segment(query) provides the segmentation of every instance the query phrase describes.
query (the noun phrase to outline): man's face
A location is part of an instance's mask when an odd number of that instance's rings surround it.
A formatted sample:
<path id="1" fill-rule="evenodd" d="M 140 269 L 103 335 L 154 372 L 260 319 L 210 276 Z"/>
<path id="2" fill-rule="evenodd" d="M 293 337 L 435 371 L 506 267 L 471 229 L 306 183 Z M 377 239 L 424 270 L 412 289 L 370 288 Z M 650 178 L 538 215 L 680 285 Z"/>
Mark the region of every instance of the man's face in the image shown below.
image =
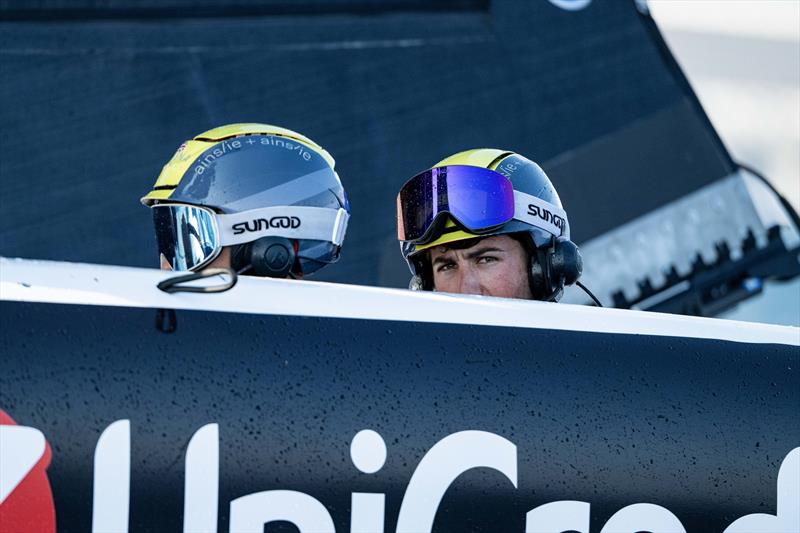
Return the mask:
<path id="1" fill-rule="evenodd" d="M 450 249 L 447 245 L 437 246 L 429 250 L 433 275 L 434 286 L 437 291 L 454 293 L 525 299 L 531 299 L 532 295 L 529 286 L 527 253 L 518 241 L 506 235 L 501 235 L 483 238 L 468 248 L 460 249 Z"/>

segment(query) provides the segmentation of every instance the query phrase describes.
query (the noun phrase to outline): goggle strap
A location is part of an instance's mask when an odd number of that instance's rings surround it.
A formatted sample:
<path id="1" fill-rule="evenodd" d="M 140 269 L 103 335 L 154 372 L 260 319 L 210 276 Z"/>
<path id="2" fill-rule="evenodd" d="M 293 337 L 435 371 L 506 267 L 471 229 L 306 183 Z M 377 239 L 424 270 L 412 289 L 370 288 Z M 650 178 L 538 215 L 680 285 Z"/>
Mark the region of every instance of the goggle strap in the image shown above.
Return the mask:
<path id="1" fill-rule="evenodd" d="M 216 214 L 222 247 L 248 243 L 262 237 L 273 236 L 294 239 L 302 239 L 328 241 L 338 246 L 343 242 L 349 218 L 348 212 L 342 208 L 336 209 L 299 206 L 269 207 L 230 214 Z"/>
<path id="2" fill-rule="evenodd" d="M 544 230 L 558 237 L 570 238 L 569 226 L 566 211 L 552 204 L 532 195 L 527 194 L 514 189 L 514 200 L 515 204 L 514 215 L 515 219 Z"/>

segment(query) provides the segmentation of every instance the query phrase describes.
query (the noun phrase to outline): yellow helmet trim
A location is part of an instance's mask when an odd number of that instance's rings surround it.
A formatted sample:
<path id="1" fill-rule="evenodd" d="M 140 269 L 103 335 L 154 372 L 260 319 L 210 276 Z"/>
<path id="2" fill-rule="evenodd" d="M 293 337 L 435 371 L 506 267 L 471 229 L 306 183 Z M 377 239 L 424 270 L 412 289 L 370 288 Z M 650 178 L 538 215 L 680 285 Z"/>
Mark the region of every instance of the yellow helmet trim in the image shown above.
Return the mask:
<path id="1" fill-rule="evenodd" d="M 504 157 L 513 153 L 508 151 L 496 149 L 482 148 L 484 149 L 474 149 L 461 152 L 452 155 L 438 162 L 433 168 L 455 165 L 463 165 L 480 167 L 495 170 Z"/>
<path id="2" fill-rule="evenodd" d="M 207 131 L 195 137 L 194 140 L 220 141 L 234 136 L 259 134 L 262 135 L 275 135 L 290 138 L 312 149 L 320 154 L 333 169 L 336 163 L 333 158 L 325 149 L 309 138 L 304 135 L 289 129 L 274 125 L 258 123 L 238 123 L 221 126 Z"/>
<path id="3" fill-rule="evenodd" d="M 505 157 L 512 154 L 513 152 L 497 149 L 483 148 L 463 151 L 450 156 L 438 162 L 433 168 L 455 165 L 475 166 L 494 170 Z M 430 243 L 415 246 L 415 253 L 437 246 L 453 242 L 479 237 L 479 235 L 473 234 L 463 230 L 454 231 L 443 233 L 439 238 Z M 455 227 L 456 225 L 452 218 L 448 218 L 445 225 L 445 229 Z"/>
<path id="4" fill-rule="evenodd" d="M 181 145 L 170 160 L 165 164 L 154 185 L 153 190 L 141 199 L 142 203 L 149 206 L 156 200 L 163 200 L 168 198 L 175 189 L 184 175 L 195 161 L 197 157 L 210 147 L 217 143 L 210 143 L 202 141 L 190 140 Z"/>
<path id="5" fill-rule="evenodd" d="M 217 127 L 200 134 L 182 144 L 163 168 L 150 193 L 141 198 L 141 202 L 148 206 L 152 205 L 156 200 L 167 200 L 177 186 L 182 178 L 199 155 L 223 140 L 236 136 L 257 134 L 264 135 L 275 135 L 289 138 L 308 147 L 321 155 L 332 168 L 336 165 L 333 158 L 328 152 L 306 136 L 292 130 L 268 124 L 252 123 L 238 123 Z"/>
<path id="6" fill-rule="evenodd" d="M 458 230 L 445 233 L 433 242 L 422 245 L 417 245 L 415 249 L 415 253 L 437 246 L 453 242 L 479 237 L 479 236 L 460 229 Z M 444 227 L 447 228 L 451 228 L 456 227 L 456 223 L 449 216 Z"/>

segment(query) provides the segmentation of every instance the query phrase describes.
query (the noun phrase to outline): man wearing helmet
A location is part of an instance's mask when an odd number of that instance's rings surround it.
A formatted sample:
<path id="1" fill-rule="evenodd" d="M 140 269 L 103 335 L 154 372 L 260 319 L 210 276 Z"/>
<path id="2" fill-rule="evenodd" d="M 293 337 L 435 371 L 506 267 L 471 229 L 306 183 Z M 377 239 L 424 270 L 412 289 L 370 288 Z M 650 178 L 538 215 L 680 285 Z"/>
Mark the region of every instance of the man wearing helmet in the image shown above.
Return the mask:
<path id="1" fill-rule="evenodd" d="M 397 199 L 398 236 L 403 254 L 413 275 L 411 288 L 468 294 L 552 301 L 559 301 L 565 286 L 576 282 L 581 273 L 582 263 L 577 247 L 569 240 L 569 224 L 558 195 L 544 171 L 535 163 L 516 153 L 494 149 L 479 149 L 458 153 L 441 161 L 432 168 L 412 178 L 402 187 Z"/>
<path id="2" fill-rule="evenodd" d="M 287 129 L 265 124 L 231 124 L 207 131 L 182 144 L 163 169 L 150 193 L 142 198 L 142 204 L 152 208 L 162 269 L 199 271 L 211 266 L 229 267 L 241 273 L 259 276 L 300 278 L 338 259 L 349 216 L 349 206 L 331 155 L 307 137 Z"/>

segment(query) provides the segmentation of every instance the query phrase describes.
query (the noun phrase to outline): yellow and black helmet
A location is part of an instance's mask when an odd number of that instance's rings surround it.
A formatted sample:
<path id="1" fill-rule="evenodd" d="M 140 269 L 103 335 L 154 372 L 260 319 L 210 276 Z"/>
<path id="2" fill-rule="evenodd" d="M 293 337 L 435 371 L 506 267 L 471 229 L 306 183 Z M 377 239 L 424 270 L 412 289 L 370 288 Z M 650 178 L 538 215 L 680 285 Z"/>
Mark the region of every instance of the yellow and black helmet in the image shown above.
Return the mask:
<path id="1" fill-rule="evenodd" d="M 248 244 L 266 235 L 289 239 L 294 253 L 290 272 L 308 274 L 337 259 L 349 216 L 349 207 L 343 186 L 334 168 L 335 162 L 329 153 L 309 138 L 292 130 L 268 124 L 243 123 L 222 126 L 205 132 L 183 143 L 162 170 L 151 191 L 141 199 L 143 204 L 153 208 L 160 250 L 170 251 L 181 238 L 187 243 L 167 258 L 175 269 L 199 269 L 210 262 L 222 246 Z M 183 238 L 177 230 L 176 216 L 210 219 L 204 224 L 196 224 Z M 166 218 L 164 206 L 192 207 L 195 211 L 172 213 L 171 233 L 158 230 L 167 226 L 159 218 Z M 204 251 L 198 240 L 210 241 L 216 251 Z M 189 260 L 178 255 L 189 256 L 191 246 L 200 250 Z M 328 227 L 335 221 L 336 227 L 328 231 Z M 239 264 L 246 255 L 238 254 Z M 236 269 L 248 266 L 237 264 Z M 206 235 L 215 232 L 220 235 Z"/>
<path id="2" fill-rule="evenodd" d="M 336 163 L 328 152 L 309 138 L 297 132 L 274 125 L 255 123 L 241 123 L 221 126 L 202 133 L 183 143 L 163 168 L 151 191 L 140 200 L 148 207 L 163 201 L 187 203 L 217 208 L 223 210 L 233 196 L 246 196 L 249 190 L 264 191 L 271 183 L 280 182 L 284 176 L 291 175 L 296 165 L 291 164 L 296 157 L 268 157 L 273 154 L 298 154 L 299 158 L 308 161 L 314 160 L 312 165 L 315 170 L 329 168 L 332 172 Z M 236 170 L 243 170 L 245 174 L 224 173 L 221 177 L 216 175 L 216 169 L 206 172 L 211 166 L 234 165 L 233 158 L 221 158 L 234 152 L 247 153 L 243 148 L 252 147 L 257 144 L 268 148 L 259 154 L 255 152 L 246 160 L 239 161 Z M 274 169 L 270 172 L 262 165 L 243 166 L 260 156 L 275 159 L 289 160 L 288 168 Z M 226 179 L 226 183 L 215 183 L 218 178 Z M 251 139 L 245 138 L 235 142 L 238 137 L 255 137 Z M 272 148 L 282 148 L 286 151 L 276 150 Z M 261 141 L 266 137 L 268 142 Z"/>
<path id="3" fill-rule="evenodd" d="M 512 151 L 484 148 L 464 151 L 441 160 L 428 170 L 413 177 L 402 187 L 398 197 L 398 232 L 402 253 L 414 277 L 413 286 L 430 290 L 432 286 L 425 251 L 432 247 L 469 239 L 506 234 L 514 234 L 522 237 L 531 256 L 535 256 L 535 251 L 553 246 L 555 242 L 569 242 L 569 224 L 559 196 L 547 175 L 536 163 Z M 564 283 L 555 283 L 545 288 L 532 290 L 538 299 L 557 300 L 560 296 Z M 567 281 L 572 282 L 575 276 L 569 275 Z"/>

